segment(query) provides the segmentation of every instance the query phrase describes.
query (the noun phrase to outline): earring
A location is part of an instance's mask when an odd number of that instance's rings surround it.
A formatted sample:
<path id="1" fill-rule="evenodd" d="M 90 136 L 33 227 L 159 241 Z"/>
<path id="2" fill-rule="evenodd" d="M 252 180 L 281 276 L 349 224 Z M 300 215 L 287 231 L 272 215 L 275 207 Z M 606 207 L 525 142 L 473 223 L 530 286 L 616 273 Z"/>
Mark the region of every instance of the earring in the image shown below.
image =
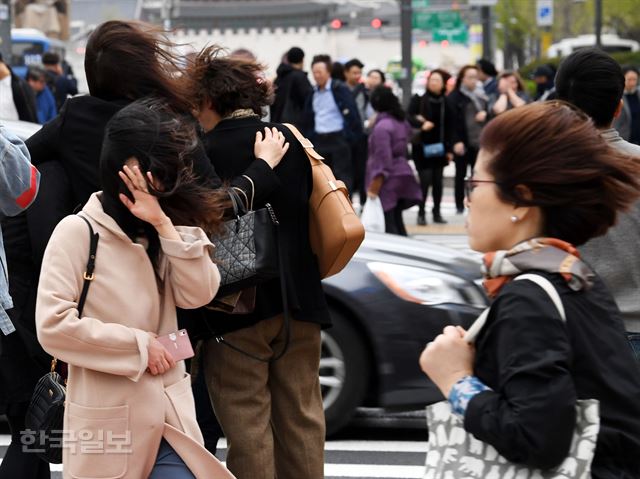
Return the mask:
<path id="1" fill-rule="evenodd" d="M 514 223 L 518 222 L 519 220 L 520 219 L 516 216 L 514 215 L 510 217 L 511 222 Z"/>

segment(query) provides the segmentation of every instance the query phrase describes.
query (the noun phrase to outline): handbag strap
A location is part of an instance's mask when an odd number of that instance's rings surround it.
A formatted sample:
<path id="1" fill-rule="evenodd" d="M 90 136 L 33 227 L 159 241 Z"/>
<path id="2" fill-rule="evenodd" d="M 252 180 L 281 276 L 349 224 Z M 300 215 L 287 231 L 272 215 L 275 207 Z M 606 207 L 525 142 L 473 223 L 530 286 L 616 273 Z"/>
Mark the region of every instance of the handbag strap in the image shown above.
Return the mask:
<path id="1" fill-rule="evenodd" d="M 309 140 L 293 125 L 289 123 L 283 123 L 282 125 L 286 127 L 291 131 L 303 148 L 312 165 L 317 164 L 323 160 L 325 158 L 317 152 L 314 148 L 313 143 Z"/>
<path id="2" fill-rule="evenodd" d="M 558 312 L 563 322 L 566 322 L 566 313 L 560 296 L 553 284 L 546 278 L 538 274 L 528 273 L 517 276 L 514 280 L 528 280 L 535 283 L 544 290 L 552 301 Z M 473 343 L 484 326 L 491 308 L 490 307 L 485 309 L 467 331 L 464 337 L 465 341 L 469 343 Z"/>
<path id="3" fill-rule="evenodd" d="M 81 318 L 89 288 L 95 277 L 94 271 L 96 255 L 99 238 L 99 233 L 95 233 L 90 222 L 82 215 L 78 214 L 79 217 L 85 221 L 88 226 L 90 235 L 89 251 L 89 255 L 83 276 L 83 286 L 77 306 L 78 313 L 78 317 Z M 51 373 L 55 371 L 57 363 L 57 358 L 53 357 L 51 364 Z"/>

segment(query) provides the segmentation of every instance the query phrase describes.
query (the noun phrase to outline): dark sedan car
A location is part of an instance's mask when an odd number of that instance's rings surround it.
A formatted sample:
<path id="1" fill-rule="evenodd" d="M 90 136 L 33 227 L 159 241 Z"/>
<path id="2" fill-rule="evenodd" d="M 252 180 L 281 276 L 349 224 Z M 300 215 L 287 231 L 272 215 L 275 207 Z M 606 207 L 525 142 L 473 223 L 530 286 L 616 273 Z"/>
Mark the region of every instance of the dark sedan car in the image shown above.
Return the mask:
<path id="1" fill-rule="evenodd" d="M 365 241 L 347 267 L 341 273 L 322 281 L 329 302 L 334 326 L 323 332 L 323 346 L 320 372 L 328 434 L 335 433 L 350 420 L 357 407 L 363 406 L 413 409 L 441 400 L 443 396 L 419 369 L 418 358 L 426 343 L 439 334 L 446 325 L 451 324 L 467 327 L 488 303 L 480 282 L 480 264 L 478 257 L 427 242 L 392 235 L 368 233 Z"/>

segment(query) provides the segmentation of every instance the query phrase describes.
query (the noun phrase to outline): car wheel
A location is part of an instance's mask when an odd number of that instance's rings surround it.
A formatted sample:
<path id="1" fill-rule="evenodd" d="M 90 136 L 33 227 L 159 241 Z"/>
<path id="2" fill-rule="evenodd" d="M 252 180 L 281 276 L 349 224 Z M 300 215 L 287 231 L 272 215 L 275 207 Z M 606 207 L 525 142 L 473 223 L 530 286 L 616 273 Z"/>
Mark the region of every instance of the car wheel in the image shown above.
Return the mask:
<path id="1" fill-rule="evenodd" d="M 361 406 L 366 393 L 370 374 L 369 358 L 362 336 L 354 327 L 345 315 L 331 307 L 332 327 L 322 332 L 322 347 L 319 374 L 326 420 L 327 436 L 335 433 L 349 422 L 357 407 Z"/>

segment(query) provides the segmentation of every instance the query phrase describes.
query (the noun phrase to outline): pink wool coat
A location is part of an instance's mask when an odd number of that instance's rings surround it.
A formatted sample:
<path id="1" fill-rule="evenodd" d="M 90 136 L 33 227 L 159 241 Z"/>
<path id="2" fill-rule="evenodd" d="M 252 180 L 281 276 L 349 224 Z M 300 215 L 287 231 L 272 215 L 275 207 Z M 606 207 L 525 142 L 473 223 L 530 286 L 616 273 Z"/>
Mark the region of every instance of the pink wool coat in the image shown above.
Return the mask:
<path id="1" fill-rule="evenodd" d="M 184 361 L 163 375 L 153 376 L 147 371 L 149 332 L 162 335 L 177 331 L 176 307 L 195 308 L 208 303 L 218 290 L 220 274 L 208 255 L 212 245 L 201 228 L 179 227 L 182 242 L 160 238 L 162 251 L 157 270 L 153 269 L 144 247 L 131 241 L 110 216 L 103 212 L 98 193 L 92 196 L 82 212 L 100 236 L 96 257 L 95 277 L 90 286 L 82 317 L 78 317 L 77 304 L 83 284 L 82 274 L 85 270 L 89 249 L 89 230 L 85 222 L 77 216 L 68 216 L 55 229 L 45 253 L 39 284 L 36 317 L 38 338 L 46 351 L 69 364 L 63 459 L 64 477 L 76 479 L 123 478 L 138 479 L 147 478 L 154 465 L 161 439 L 166 439 L 198 479 L 234 478 L 203 446 L 203 439 L 197 423 L 189 375 L 185 371 Z M 162 281 L 162 288 L 158 288 L 156 274 Z"/>

